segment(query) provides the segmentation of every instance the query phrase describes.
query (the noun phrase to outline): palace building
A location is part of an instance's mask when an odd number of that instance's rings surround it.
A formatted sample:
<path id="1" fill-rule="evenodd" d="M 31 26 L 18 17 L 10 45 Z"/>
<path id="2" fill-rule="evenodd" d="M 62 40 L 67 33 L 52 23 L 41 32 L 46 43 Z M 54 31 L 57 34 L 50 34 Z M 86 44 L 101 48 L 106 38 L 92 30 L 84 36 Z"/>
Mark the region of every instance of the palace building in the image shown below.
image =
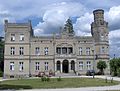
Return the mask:
<path id="1" fill-rule="evenodd" d="M 14 77 L 24 77 L 35 76 L 39 74 L 39 72 L 45 72 L 46 74 L 51 71 L 55 73 L 55 75 L 66 73 L 67 74 L 76 74 L 74 75 L 85 74 L 89 70 L 93 70 L 96 72 L 98 72 L 97 66 L 97 62 L 101 60 L 106 62 L 107 63 L 107 67 L 104 71 L 107 75 L 109 72 L 109 42 L 108 35 L 109 33 L 108 28 L 108 24 L 109 23 L 104 20 L 104 10 L 100 9 L 98 9 L 93 11 L 94 17 L 94 22 L 91 23 L 91 32 L 92 36 L 76 36 L 74 31 L 73 28 L 71 20 L 69 18 L 66 22 L 63 29 L 57 31 L 61 31 L 62 32 L 58 34 L 54 34 L 50 36 L 34 36 L 33 31 L 30 20 L 28 23 L 9 23 L 8 20 L 5 20 L 4 30 L 5 32 L 5 39 L 4 68 L 4 76 L 5 78 Z"/>

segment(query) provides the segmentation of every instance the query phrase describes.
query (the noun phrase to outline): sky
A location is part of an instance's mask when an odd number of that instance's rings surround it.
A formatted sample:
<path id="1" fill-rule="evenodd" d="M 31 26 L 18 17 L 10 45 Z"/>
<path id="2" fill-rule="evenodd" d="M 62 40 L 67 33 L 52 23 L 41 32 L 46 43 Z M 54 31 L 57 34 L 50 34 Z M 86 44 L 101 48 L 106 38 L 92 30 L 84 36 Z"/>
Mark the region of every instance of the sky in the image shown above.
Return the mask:
<path id="1" fill-rule="evenodd" d="M 104 10 L 105 22 L 106 20 L 109 24 L 109 33 L 110 53 L 110 57 L 114 57 L 114 53 L 116 57 L 120 57 L 120 0 L 0 0 L 0 36 L 4 36 L 4 20 L 8 18 L 9 22 L 18 22 L 16 23 L 23 22 L 28 22 L 28 20 L 31 20 L 33 29 L 34 29 L 34 34 L 37 36 L 50 34 L 55 33 L 59 33 L 60 28 L 64 26 L 66 20 L 69 18 L 72 20 L 75 33 L 79 36 L 91 36 L 90 24 L 93 22 L 93 10 L 98 9 L 102 9 Z"/>

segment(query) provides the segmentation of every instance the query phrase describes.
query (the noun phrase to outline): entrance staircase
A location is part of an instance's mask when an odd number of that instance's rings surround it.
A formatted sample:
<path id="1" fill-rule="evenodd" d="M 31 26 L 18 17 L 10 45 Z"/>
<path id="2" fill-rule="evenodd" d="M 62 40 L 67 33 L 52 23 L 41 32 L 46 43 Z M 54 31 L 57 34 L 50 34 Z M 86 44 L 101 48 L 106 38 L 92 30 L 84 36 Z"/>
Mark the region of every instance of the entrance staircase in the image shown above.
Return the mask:
<path id="1" fill-rule="evenodd" d="M 59 76 L 63 77 L 76 76 L 78 76 L 74 73 L 58 73 L 54 76 L 59 77 Z"/>

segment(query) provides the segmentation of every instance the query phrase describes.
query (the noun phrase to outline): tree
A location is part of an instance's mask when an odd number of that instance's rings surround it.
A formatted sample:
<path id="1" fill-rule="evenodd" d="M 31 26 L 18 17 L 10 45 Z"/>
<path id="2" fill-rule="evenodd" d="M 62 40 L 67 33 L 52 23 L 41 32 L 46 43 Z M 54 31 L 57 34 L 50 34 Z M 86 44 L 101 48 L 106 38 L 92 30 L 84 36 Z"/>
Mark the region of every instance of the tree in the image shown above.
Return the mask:
<path id="1" fill-rule="evenodd" d="M 110 71 L 113 76 L 117 76 L 120 75 L 120 58 L 114 58 L 110 60 Z"/>
<path id="2" fill-rule="evenodd" d="M 1 41 L 0 39 L 0 70 L 2 70 L 3 72 L 4 66 L 4 41 Z"/>
<path id="3" fill-rule="evenodd" d="M 106 69 L 107 65 L 105 61 L 101 61 L 101 60 L 97 63 L 97 67 L 100 71 L 103 76 L 104 72 L 103 70 Z"/>

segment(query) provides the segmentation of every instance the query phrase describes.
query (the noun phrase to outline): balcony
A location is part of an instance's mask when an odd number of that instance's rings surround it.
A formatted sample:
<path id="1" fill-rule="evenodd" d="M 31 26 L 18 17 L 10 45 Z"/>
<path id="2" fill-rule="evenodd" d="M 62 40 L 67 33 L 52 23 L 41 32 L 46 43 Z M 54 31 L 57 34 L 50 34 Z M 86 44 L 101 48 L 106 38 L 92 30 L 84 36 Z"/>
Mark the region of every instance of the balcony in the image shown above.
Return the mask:
<path id="1" fill-rule="evenodd" d="M 76 58 L 76 55 L 74 54 L 57 54 L 56 53 L 55 58 L 65 58 L 63 59 L 72 58 Z"/>

